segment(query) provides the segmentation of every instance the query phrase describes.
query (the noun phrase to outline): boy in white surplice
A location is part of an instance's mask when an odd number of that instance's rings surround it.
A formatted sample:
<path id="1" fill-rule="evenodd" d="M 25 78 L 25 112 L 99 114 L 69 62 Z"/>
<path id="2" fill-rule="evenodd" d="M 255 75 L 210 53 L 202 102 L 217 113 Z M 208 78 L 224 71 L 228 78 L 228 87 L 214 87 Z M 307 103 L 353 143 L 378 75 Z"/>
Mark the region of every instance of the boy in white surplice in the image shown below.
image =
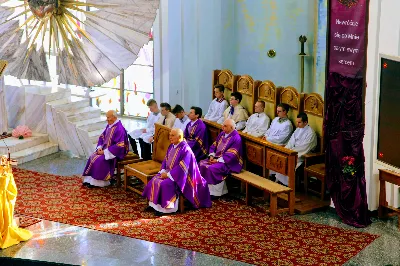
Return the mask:
<path id="1" fill-rule="evenodd" d="M 246 123 L 246 127 L 242 132 L 250 135 L 256 137 L 260 137 L 264 136 L 268 129 L 270 121 L 270 119 L 264 112 L 265 106 L 265 102 L 263 101 L 257 101 L 255 104 L 255 113 L 252 115 L 250 117 Z"/>
<path id="2" fill-rule="evenodd" d="M 284 145 L 288 140 L 293 130 L 292 122 L 288 119 L 287 114 L 289 110 L 289 105 L 282 103 L 277 106 L 277 117 L 273 119 L 273 120 L 270 127 L 267 131 L 264 137 L 266 140 L 275 144 Z"/>
<path id="3" fill-rule="evenodd" d="M 228 102 L 225 100 L 224 95 L 224 87 L 222 84 L 218 84 L 214 86 L 214 92 L 215 98 L 211 103 L 208 110 L 206 115 L 205 115 L 204 119 L 216 122 L 223 116 L 223 113 L 228 106 Z"/>
<path id="4" fill-rule="evenodd" d="M 296 169 L 304 162 L 304 155 L 314 150 L 317 145 L 317 139 L 316 135 L 314 131 L 308 124 L 308 118 L 307 114 L 303 113 L 299 113 L 296 119 L 296 124 L 297 128 L 292 135 L 288 143 L 288 144 L 284 147 L 298 152 L 298 158 L 297 162 Z M 288 177 L 282 174 L 276 173 L 276 180 L 287 186 L 288 184 Z"/>

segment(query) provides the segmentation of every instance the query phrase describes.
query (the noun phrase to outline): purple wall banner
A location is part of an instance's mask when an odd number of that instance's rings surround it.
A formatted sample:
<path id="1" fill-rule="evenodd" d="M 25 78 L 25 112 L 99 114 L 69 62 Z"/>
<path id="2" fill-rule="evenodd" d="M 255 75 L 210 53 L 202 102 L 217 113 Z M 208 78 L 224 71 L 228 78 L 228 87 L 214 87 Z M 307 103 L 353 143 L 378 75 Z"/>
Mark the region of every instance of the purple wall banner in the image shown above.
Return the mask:
<path id="1" fill-rule="evenodd" d="M 363 94 L 365 85 L 366 55 L 368 25 L 367 27 L 368 0 L 329 0 L 329 9 L 327 73 L 325 99 L 324 140 L 326 151 L 325 163 L 326 167 L 326 184 L 337 213 L 342 219 L 344 223 L 357 227 L 367 227 L 371 222 L 369 215 L 366 190 L 365 167 L 365 160 L 363 146 L 364 131 Z"/>
<path id="2" fill-rule="evenodd" d="M 332 0 L 330 8 L 330 39 L 329 52 L 330 56 L 329 63 L 329 72 L 335 72 L 344 76 L 353 77 L 361 75 L 365 65 L 365 48 L 366 18 L 366 0 Z"/>

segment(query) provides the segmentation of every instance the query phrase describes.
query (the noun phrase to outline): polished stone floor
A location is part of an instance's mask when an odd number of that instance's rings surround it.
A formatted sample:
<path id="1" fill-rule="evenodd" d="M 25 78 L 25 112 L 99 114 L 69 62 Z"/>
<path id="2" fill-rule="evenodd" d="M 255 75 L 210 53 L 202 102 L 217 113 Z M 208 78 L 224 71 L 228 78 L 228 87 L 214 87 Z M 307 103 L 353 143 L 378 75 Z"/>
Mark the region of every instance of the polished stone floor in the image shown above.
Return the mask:
<path id="1" fill-rule="evenodd" d="M 1 251 L 0 257 L 11 257 L 80 265 L 187 265 L 246 265 L 246 264 L 188 250 L 107 233 L 50 221 L 43 221 L 29 227 L 34 233 L 34 237 L 28 241 Z M 397 228 L 397 218 L 391 218 L 387 220 L 380 220 L 373 217 L 373 224 L 366 228 L 362 229 L 353 228 L 342 223 L 333 210 L 305 215 L 295 215 L 296 219 L 366 232 L 381 236 L 344 265 L 400 265 L 400 232 Z M 80 174 L 86 163 L 85 159 L 74 157 L 65 152 L 60 152 L 18 166 L 18 167 L 31 170 L 66 176 Z M 130 130 L 144 125 L 142 121 L 124 121 L 125 126 Z"/>

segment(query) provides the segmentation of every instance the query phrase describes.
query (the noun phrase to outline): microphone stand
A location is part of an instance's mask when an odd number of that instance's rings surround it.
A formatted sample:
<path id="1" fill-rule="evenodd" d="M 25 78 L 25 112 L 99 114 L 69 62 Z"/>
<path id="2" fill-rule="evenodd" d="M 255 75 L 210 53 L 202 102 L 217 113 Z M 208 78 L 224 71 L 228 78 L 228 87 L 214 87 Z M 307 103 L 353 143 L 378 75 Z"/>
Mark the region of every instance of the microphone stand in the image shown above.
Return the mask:
<path id="1" fill-rule="evenodd" d="M 11 160 L 10 152 L 9 148 L 4 139 L 2 139 L 4 144 L 5 144 L 6 147 L 8 152 L 8 158 L 7 160 L 10 164 Z"/>

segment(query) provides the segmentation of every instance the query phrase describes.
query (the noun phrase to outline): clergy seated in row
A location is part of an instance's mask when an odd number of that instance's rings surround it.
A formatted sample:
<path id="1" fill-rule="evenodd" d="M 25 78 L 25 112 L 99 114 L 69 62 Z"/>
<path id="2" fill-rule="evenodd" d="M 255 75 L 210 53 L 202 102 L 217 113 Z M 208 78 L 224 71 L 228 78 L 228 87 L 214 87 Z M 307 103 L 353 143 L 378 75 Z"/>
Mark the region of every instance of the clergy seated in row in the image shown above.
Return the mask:
<path id="1" fill-rule="evenodd" d="M 208 148 L 209 148 L 208 139 L 207 129 L 205 123 L 200 119 L 202 115 L 202 109 L 199 107 L 191 107 L 190 112 L 188 116 L 190 120 L 184 131 L 184 137 L 188 144 L 191 148 L 194 154 L 197 161 L 198 162 L 203 159 L 207 158 Z"/>
<path id="2" fill-rule="evenodd" d="M 126 130 L 119 119 L 117 118 L 117 114 L 114 110 L 110 110 L 106 114 L 108 124 L 99 138 L 96 150 L 90 157 L 83 172 L 83 185 L 90 187 L 104 187 L 109 185 L 114 173 L 117 162 L 117 160 L 121 160 L 125 157 L 129 150 L 129 144 Z"/>
<path id="3" fill-rule="evenodd" d="M 245 128 L 242 132 L 250 135 L 256 137 L 261 137 L 265 135 L 268 129 L 270 121 L 270 119 L 264 112 L 265 106 L 265 102 L 263 101 L 257 101 L 255 104 L 255 113 L 251 115 L 246 123 L 246 127 Z"/>
<path id="4" fill-rule="evenodd" d="M 161 110 L 161 115 L 156 123 L 164 125 L 170 128 L 172 128 L 174 124 L 176 118 L 175 117 L 171 112 L 171 106 L 167 103 L 162 103 L 160 104 Z M 152 152 L 151 147 L 151 143 L 153 143 L 154 139 L 154 132 L 153 134 L 150 138 L 149 136 L 148 142 L 143 142 L 143 148 L 141 145 L 142 157 L 145 161 L 147 160 L 151 160 L 151 156 Z"/>
<path id="5" fill-rule="evenodd" d="M 221 196 L 228 193 L 228 192 L 225 180 L 230 173 L 239 173 L 242 169 L 243 165 L 242 154 L 242 143 L 240 135 L 235 129 L 235 123 L 231 118 L 224 121 L 222 127 L 222 131 L 218 136 L 216 140 L 209 149 L 209 158 L 204 160 L 200 161 L 199 166 L 201 174 L 206 180 L 210 189 L 210 194 L 215 197 Z"/>
<path id="6" fill-rule="evenodd" d="M 216 122 L 222 117 L 224 112 L 228 106 L 228 102 L 225 100 L 224 95 L 224 87 L 222 84 L 218 84 L 214 86 L 214 94 L 215 98 L 211 103 L 209 107 L 208 111 L 204 118 L 211 121 Z"/>
<path id="7" fill-rule="evenodd" d="M 235 126 L 236 130 L 241 130 L 245 128 L 247 119 L 248 119 L 248 114 L 246 110 L 240 103 L 242 99 L 242 94 L 238 92 L 234 92 L 231 94 L 230 101 L 230 105 L 224 112 L 223 117 L 219 119 L 218 123 L 221 124 L 227 119 L 231 119 L 235 122 Z"/>
<path id="8" fill-rule="evenodd" d="M 284 147 L 298 152 L 298 158 L 296 168 L 296 170 L 303 164 L 304 160 L 304 155 L 311 152 L 316 148 L 317 144 L 317 137 L 314 131 L 308 124 L 308 118 L 307 114 L 303 113 L 298 113 L 296 120 L 296 124 L 297 128 L 292 135 L 288 143 L 288 144 Z M 276 173 L 276 181 L 281 183 L 287 186 L 288 184 L 288 177 L 282 174 Z"/>
<path id="9" fill-rule="evenodd" d="M 293 130 L 293 126 L 290 120 L 288 119 L 287 114 L 289 110 L 289 105 L 285 104 L 286 103 L 282 103 L 277 106 L 277 117 L 273 119 L 272 123 L 271 124 L 264 137 L 267 141 L 274 143 L 274 144 L 285 145 L 289 139 L 291 134 Z"/>
<path id="10" fill-rule="evenodd" d="M 175 116 L 176 118 L 174 123 L 173 128 L 179 128 L 183 131 L 185 130 L 187 125 L 190 121 L 183 108 L 181 105 L 176 105 L 172 110 L 172 112 Z"/>
<path id="11" fill-rule="evenodd" d="M 180 194 L 190 203 L 192 208 L 210 207 L 212 205 L 208 186 L 206 180 L 201 176 L 196 159 L 191 149 L 187 143 L 183 138 L 183 133 L 181 129 L 173 128 L 170 133 L 169 137 L 171 144 L 167 150 L 166 157 L 162 163 L 161 169 L 158 174 L 154 176 L 146 186 L 143 192 L 142 196 L 148 199 L 149 203 L 148 209 L 153 208 L 158 216 L 166 214 L 174 213 L 178 210 Z"/>
<path id="12" fill-rule="evenodd" d="M 150 142 L 150 138 L 153 137 L 155 130 L 155 126 L 154 124 L 158 121 L 161 115 L 157 102 L 153 99 L 148 100 L 147 105 L 149 107 L 150 113 L 147 119 L 147 123 L 145 128 L 138 129 L 131 131 L 128 135 L 129 140 L 132 147 L 132 151 L 136 154 L 140 154 L 138 152 L 136 141 L 135 139 L 138 139 L 142 154 L 142 158 L 145 160 L 151 160 L 151 153 L 142 152 L 149 146 L 151 147 Z"/>

